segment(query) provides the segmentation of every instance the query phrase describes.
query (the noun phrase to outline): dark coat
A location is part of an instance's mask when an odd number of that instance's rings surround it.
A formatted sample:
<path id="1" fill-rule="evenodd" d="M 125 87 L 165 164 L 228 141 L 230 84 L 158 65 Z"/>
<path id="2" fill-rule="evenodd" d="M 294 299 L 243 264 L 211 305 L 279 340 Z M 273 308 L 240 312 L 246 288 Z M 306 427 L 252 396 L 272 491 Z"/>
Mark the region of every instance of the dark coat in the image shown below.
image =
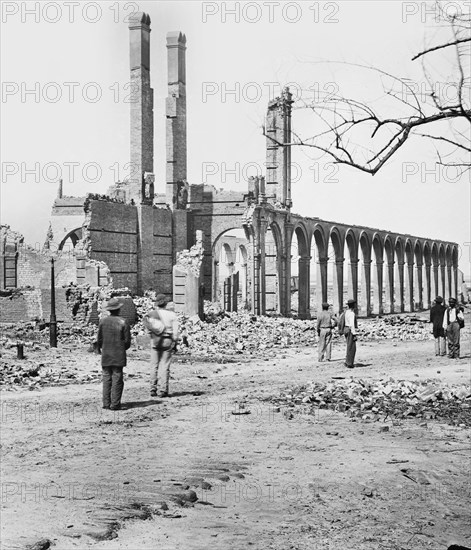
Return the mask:
<path id="1" fill-rule="evenodd" d="M 99 350 L 101 353 L 101 362 L 103 367 L 113 366 L 118 367 L 122 367 L 126 366 L 126 350 L 130 348 L 131 340 L 130 328 L 127 320 L 115 315 L 111 315 L 102 319 L 99 324 L 97 341 Z"/>
<path id="2" fill-rule="evenodd" d="M 430 322 L 433 323 L 433 335 L 436 339 L 438 337 L 445 337 L 443 326 L 443 322 L 444 314 L 446 310 L 445 306 L 441 304 L 436 304 L 431 308 L 430 313 Z"/>

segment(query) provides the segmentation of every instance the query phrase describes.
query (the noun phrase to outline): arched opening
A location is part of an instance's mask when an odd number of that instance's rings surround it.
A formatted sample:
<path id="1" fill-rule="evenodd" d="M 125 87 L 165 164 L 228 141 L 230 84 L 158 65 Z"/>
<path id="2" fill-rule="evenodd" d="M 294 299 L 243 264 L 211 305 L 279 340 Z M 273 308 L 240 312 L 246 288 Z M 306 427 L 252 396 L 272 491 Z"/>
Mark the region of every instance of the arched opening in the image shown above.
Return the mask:
<path id="1" fill-rule="evenodd" d="M 431 306 L 432 296 L 431 260 L 431 249 L 429 243 L 425 242 L 423 249 L 423 283 L 422 287 L 423 307 L 428 310 Z"/>
<path id="2" fill-rule="evenodd" d="M 448 301 L 449 295 L 449 291 L 447 287 L 446 280 L 446 257 L 445 248 L 442 243 L 439 247 L 438 257 L 439 259 L 439 291 L 442 295 L 445 300 Z"/>
<path id="3" fill-rule="evenodd" d="M 231 229 L 221 234 L 216 240 L 213 246 L 213 252 L 212 256 L 213 266 L 212 300 L 219 303 L 226 309 L 232 310 L 250 307 L 251 302 L 250 297 L 248 265 L 248 252 L 250 243 L 243 229 Z"/>
<path id="4" fill-rule="evenodd" d="M 281 233 L 278 227 L 274 222 L 266 228 L 265 238 L 264 263 L 262 260 L 263 271 L 262 278 L 263 280 L 262 297 L 265 307 L 261 310 L 268 314 L 273 314 L 280 313 L 281 297 L 280 279 L 279 270 L 279 262 L 281 246 Z"/>
<path id="5" fill-rule="evenodd" d="M 327 253 L 328 259 L 327 272 L 328 290 L 327 301 L 333 305 L 334 312 L 337 313 L 343 310 L 343 306 L 345 301 L 344 296 L 344 269 L 343 246 L 342 240 L 339 232 L 336 227 L 333 227 L 330 232 Z"/>
<path id="6" fill-rule="evenodd" d="M 360 275 L 359 296 L 359 310 L 362 315 L 369 316 L 372 311 L 372 295 L 371 272 L 371 243 L 368 235 L 364 232 L 361 232 L 359 246 L 361 253 L 359 256 L 359 271 Z"/>
<path id="7" fill-rule="evenodd" d="M 348 264 L 347 269 L 344 269 L 344 291 L 340 308 L 342 309 L 347 299 L 354 299 L 357 303 L 357 311 L 361 312 L 362 315 L 367 315 L 367 311 L 361 310 L 361 303 L 359 300 L 360 289 L 359 288 L 359 269 L 358 246 L 357 238 L 353 232 L 350 230 L 346 232 L 345 241 L 348 252 Z"/>
<path id="8" fill-rule="evenodd" d="M 440 288 L 439 262 L 439 257 L 438 246 L 436 243 L 433 243 L 431 251 L 432 265 L 432 283 L 433 299 L 442 293 L 442 291 Z"/>
<path id="9" fill-rule="evenodd" d="M 405 245 L 405 259 L 404 288 L 404 311 L 413 312 L 415 308 L 414 307 L 414 261 L 412 244 L 410 240 L 411 239 L 407 239 Z"/>
<path id="10" fill-rule="evenodd" d="M 404 312 L 404 246 L 400 236 L 396 240 L 394 252 L 395 252 L 395 261 L 394 284 L 394 311 Z"/>
<path id="11" fill-rule="evenodd" d="M 322 226 L 316 225 L 311 239 L 310 256 L 310 288 L 311 296 L 310 300 L 311 306 L 310 311 L 312 317 L 322 310 L 321 305 L 323 301 L 327 301 L 327 255 L 324 232 Z"/>
<path id="12" fill-rule="evenodd" d="M 395 310 L 395 257 L 393 241 L 388 235 L 384 242 L 385 259 L 383 275 L 385 283 L 385 296 L 384 309 L 385 313 L 393 313 Z"/>
<path id="13" fill-rule="evenodd" d="M 413 299 L 414 303 L 414 310 L 419 310 L 423 309 L 424 297 L 423 287 L 424 275 L 423 254 L 421 242 L 418 240 L 415 242 L 414 251 L 415 269 L 414 276 Z"/>
<path id="14" fill-rule="evenodd" d="M 384 276 L 384 265 L 383 246 L 380 238 L 376 233 L 373 238 L 373 245 L 372 247 L 374 252 L 375 264 L 373 270 L 372 293 L 372 300 L 371 309 L 373 314 L 383 314 L 386 295 L 384 284 L 385 279 Z"/>
<path id="15" fill-rule="evenodd" d="M 76 246 L 78 241 L 82 239 L 83 231 L 81 226 L 68 233 L 62 240 L 59 245 L 58 250 L 63 251 L 69 251 L 73 250 Z"/>
<path id="16" fill-rule="evenodd" d="M 291 270 L 290 293 L 290 312 L 304 319 L 310 317 L 310 257 L 308 253 L 308 240 L 304 227 L 298 226 L 294 231 L 291 243 Z"/>

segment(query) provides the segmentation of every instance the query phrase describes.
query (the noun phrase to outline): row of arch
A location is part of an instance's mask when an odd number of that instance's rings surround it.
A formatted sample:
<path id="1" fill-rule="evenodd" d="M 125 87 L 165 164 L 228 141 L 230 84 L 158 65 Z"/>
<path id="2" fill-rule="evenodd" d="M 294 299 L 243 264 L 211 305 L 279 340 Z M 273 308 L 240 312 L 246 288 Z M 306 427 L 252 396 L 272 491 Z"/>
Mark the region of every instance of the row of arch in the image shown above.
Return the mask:
<path id="1" fill-rule="evenodd" d="M 245 242 L 239 239 L 236 247 L 226 242 L 224 234 L 217 239 L 213 248 L 214 271 L 213 299 L 218 298 L 214 291 L 217 286 L 221 263 L 231 266 L 224 273 L 242 269 L 231 259 L 243 249 L 247 299 L 251 310 L 257 313 L 297 314 L 307 319 L 325 301 L 332 303 L 335 311 L 341 311 L 347 298 L 352 298 L 357 301 L 360 314 L 365 315 L 416 311 L 429 308 L 433 299 L 439 294 L 446 298 L 457 295 L 459 250 L 458 244 L 405 235 L 363 227 L 342 225 L 317 219 L 294 216 L 287 222 L 287 216 L 271 212 L 266 212 L 245 229 Z"/>

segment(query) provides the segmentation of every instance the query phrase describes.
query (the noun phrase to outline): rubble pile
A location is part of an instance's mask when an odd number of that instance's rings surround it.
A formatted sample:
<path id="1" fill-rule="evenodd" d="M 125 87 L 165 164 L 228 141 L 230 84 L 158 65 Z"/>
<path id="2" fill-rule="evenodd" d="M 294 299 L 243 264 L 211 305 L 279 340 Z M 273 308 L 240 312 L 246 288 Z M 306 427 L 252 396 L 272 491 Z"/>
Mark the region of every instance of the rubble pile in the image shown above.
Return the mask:
<path id="1" fill-rule="evenodd" d="M 418 418 L 426 420 L 435 419 L 443 419 L 452 424 L 463 426 L 471 426 L 471 386 L 467 385 L 456 387 L 444 386 L 431 381 L 396 381 L 392 378 L 373 382 L 351 378 L 353 379 L 323 383 L 313 383 L 307 386 L 296 387 L 275 398 L 267 398 L 271 403 L 291 409 L 298 409 L 307 414 L 315 414 L 316 409 L 328 409 L 344 413 L 351 418 L 369 421 L 382 421 L 398 419 Z"/>
<path id="2" fill-rule="evenodd" d="M 399 340 L 425 340 L 432 339 L 431 328 L 427 318 L 414 316 L 409 316 L 391 315 L 391 316 L 366 320 L 360 319 L 359 324 L 359 340 L 393 339 Z"/>

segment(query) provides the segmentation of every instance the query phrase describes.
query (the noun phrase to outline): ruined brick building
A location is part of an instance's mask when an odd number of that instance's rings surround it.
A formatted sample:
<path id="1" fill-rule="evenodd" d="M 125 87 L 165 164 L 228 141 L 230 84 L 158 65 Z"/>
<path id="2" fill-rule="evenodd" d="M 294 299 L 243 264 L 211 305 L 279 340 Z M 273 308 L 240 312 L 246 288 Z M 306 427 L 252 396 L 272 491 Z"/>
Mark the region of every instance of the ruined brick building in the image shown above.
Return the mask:
<path id="1" fill-rule="evenodd" d="M 347 289 L 350 297 L 358 299 L 360 314 L 366 315 L 428 308 L 435 295 L 458 295 L 458 244 L 296 215 L 292 210 L 291 189 L 291 94 L 286 88 L 281 96 L 269 103 L 266 121 L 266 176 L 249 179 L 247 193 L 217 189 L 211 185 L 188 184 L 187 173 L 185 35 L 178 31 L 167 34 L 168 96 L 166 100 L 166 193 L 160 196 L 154 192 L 154 146 L 153 93 L 150 76 L 150 17 L 144 13 L 135 13 L 130 21 L 130 78 L 134 92 L 131 103 L 131 171 L 128 181 L 115 183 L 105 196 L 64 197 L 61 188 L 52 208 L 50 239 L 60 251 L 68 242 L 74 249 L 76 283 L 104 284 L 111 278 L 116 288 L 127 287 L 137 294 L 153 289 L 170 295 L 174 293 L 172 272 L 177 253 L 194 245 L 196 232 L 201 232 L 204 251 L 201 279 L 206 299 L 219 299 L 222 287 L 221 278 L 237 271 L 243 302 L 255 314 L 278 313 L 289 316 L 293 311 L 305 319 L 323 301 L 332 298 L 335 310 L 341 309 Z M 1 287 L 20 286 L 18 255 L 20 245 L 9 237 L 2 241 Z M 182 307 L 182 296 L 173 295 L 178 307 Z M 243 237 L 231 235 L 231 230 L 243 230 Z M 292 244 L 296 244 L 297 257 L 293 263 Z M 292 274 L 296 273 L 295 293 Z"/>

